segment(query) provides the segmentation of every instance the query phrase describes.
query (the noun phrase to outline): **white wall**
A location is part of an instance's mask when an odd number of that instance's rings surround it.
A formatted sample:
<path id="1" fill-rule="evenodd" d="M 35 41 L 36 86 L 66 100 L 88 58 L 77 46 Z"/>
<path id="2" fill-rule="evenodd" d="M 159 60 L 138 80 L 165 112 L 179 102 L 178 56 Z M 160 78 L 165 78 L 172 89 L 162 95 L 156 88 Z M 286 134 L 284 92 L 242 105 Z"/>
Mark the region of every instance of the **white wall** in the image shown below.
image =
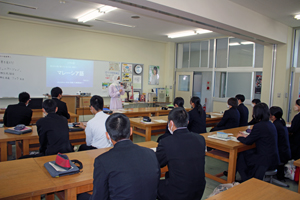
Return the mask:
<path id="1" fill-rule="evenodd" d="M 161 78 L 158 87 L 165 87 L 165 85 L 173 85 L 172 79 L 170 79 L 170 73 L 168 70 L 174 67 L 174 54 L 175 45 L 172 43 L 168 43 L 147 40 L 139 38 L 135 38 L 127 36 L 98 32 L 75 28 L 69 28 L 61 26 L 7 18 L 0 18 L 0 52 L 4 53 L 30 55 L 66 58 L 84 59 L 136 63 L 144 64 L 143 77 L 143 92 L 147 92 L 155 86 L 148 85 L 148 77 L 149 65 L 155 65 L 161 67 L 160 75 Z M 109 99 L 105 99 L 105 104 L 109 103 Z M 16 91 L 16 95 L 21 91 Z M 0 102 L 0 107 L 4 106 Z"/>

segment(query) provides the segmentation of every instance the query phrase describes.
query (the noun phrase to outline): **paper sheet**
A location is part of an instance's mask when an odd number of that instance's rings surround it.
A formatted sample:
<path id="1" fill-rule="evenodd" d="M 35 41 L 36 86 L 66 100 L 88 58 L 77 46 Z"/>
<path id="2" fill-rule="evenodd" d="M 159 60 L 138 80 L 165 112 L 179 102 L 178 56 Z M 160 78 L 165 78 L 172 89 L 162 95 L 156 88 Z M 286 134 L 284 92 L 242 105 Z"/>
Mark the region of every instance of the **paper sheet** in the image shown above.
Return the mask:
<path id="1" fill-rule="evenodd" d="M 167 121 L 165 120 L 153 120 L 159 123 L 167 123 Z"/>

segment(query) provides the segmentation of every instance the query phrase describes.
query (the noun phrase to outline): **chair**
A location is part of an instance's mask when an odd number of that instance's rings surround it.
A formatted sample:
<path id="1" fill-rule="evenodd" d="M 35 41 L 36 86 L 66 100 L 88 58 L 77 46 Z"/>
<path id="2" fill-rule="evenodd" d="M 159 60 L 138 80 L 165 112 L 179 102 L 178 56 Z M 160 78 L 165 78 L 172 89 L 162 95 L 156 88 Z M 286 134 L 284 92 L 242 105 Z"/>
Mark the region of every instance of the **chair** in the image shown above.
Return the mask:
<path id="1" fill-rule="evenodd" d="M 277 173 L 277 169 L 273 170 L 270 170 L 266 171 L 264 176 L 263 181 L 268 182 L 272 184 L 273 184 L 284 187 L 289 187 L 289 185 L 282 182 L 274 178 L 274 177 Z"/>

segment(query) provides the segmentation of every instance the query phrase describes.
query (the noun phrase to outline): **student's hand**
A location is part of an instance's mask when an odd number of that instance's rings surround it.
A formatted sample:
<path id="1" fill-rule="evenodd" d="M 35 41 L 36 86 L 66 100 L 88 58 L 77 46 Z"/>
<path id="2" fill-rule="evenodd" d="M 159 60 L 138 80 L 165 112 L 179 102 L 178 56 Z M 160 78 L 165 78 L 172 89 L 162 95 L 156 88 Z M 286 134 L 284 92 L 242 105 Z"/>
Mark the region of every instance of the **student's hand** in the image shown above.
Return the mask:
<path id="1" fill-rule="evenodd" d="M 83 123 L 84 122 L 79 122 L 79 126 L 78 124 L 77 126 L 83 129 L 87 128 L 86 127 Z"/>
<path id="2" fill-rule="evenodd" d="M 120 89 L 119 91 L 121 94 L 122 90 L 122 89 Z"/>
<path id="3" fill-rule="evenodd" d="M 237 138 L 240 137 L 245 137 L 249 136 L 245 134 L 242 132 L 240 130 L 237 136 Z"/>

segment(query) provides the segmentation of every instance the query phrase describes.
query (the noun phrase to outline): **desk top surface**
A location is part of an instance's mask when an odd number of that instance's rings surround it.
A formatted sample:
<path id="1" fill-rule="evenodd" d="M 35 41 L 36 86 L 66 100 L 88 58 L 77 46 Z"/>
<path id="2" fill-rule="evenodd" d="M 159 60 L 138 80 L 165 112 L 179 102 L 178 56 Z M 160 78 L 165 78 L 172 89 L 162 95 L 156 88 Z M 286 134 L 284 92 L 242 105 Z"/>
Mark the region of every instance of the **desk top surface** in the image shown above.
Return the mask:
<path id="1" fill-rule="evenodd" d="M 167 112 L 167 113 L 171 111 L 173 109 L 163 110 L 160 108 L 162 107 L 146 107 L 142 108 L 133 108 L 121 109 L 117 109 L 113 110 L 112 109 L 113 113 L 120 113 L 135 112 L 137 113 L 142 112 Z M 184 108 L 188 111 L 192 109 L 190 108 Z"/>
<path id="2" fill-rule="evenodd" d="M 294 165 L 300 167 L 300 159 L 299 159 L 295 161 L 294 160 Z"/>
<path id="3" fill-rule="evenodd" d="M 243 126 L 245 127 L 241 127 L 229 129 L 212 132 L 200 134 L 205 138 L 205 140 L 208 145 L 211 144 L 217 145 L 220 147 L 229 148 L 231 149 L 244 147 L 249 146 L 249 147 L 252 146 L 254 147 L 254 145 L 246 145 L 240 142 L 230 140 L 226 141 L 221 140 L 207 137 L 211 135 L 217 134 L 217 132 L 219 132 L 232 133 L 235 138 L 239 132 L 240 131 L 244 131 L 249 127 L 247 126 Z"/>
<path id="4" fill-rule="evenodd" d="M 30 197 L 30 196 L 43 194 L 46 192 L 51 192 L 55 191 L 56 187 L 49 177 L 41 170 L 39 165 L 35 161 L 33 158 L 18 160 L 2 162 L 0 164 L 0 199 L 6 198 L 11 200 L 12 196 L 18 198 Z"/>
<path id="5" fill-rule="evenodd" d="M 57 190 L 63 190 L 68 188 L 80 186 L 84 184 L 91 184 L 93 183 L 93 179 L 94 163 L 95 158 L 111 149 L 112 148 L 104 148 L 102 149 L 97 149 L 93 150 L 85 151 L 70 153 L 67 154 L 70 160 L 75 159 L 81 161 L 83 165 L 83 169 L 81 173 L 76 174 L 69 176 L 65 176 L 57 178 L 52 178 L 53 183 L 57 186 Z M 44 163 L 55 160 L 56 156 L 57 155 L 52 155 L 54 156 L 46 156 L 42 157 L 34 158 L 36 162 L 41 168 L 44 173 L 49 177 L 47 178 L 51 178 L 50 174 L 47 171 L 45 167 L 44 169 Z M 138 145 L 149 148 L 157 147 L 157 143 L 153 141 L 137 143 L 136 144 Z"/>
<path id="6" fill-rule="evenodd" d="M 229 200 L 233 199 L 254 200 L 258 200 L 256 199 L 265 200 L 270 200 L 270 199 L 274 200 L 278 199 L 279 200 L 284 199 L 295 200 L 299 200 L 300 198 L 300 194 L 297 193 L 284 188 L 279 187 L 269 183 L 253 178 L 236 186 L 207 199 L 208 200 Z"/>

